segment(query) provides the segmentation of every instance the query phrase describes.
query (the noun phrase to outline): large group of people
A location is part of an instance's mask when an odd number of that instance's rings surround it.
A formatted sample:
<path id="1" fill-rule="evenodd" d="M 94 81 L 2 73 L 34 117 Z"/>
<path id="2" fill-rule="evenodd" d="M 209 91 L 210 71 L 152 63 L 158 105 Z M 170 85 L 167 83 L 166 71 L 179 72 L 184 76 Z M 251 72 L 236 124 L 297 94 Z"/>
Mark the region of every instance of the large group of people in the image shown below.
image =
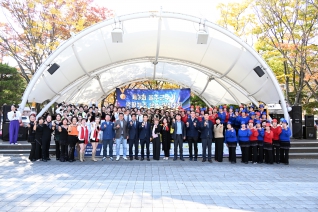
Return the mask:
<path id="1" fill-rule="evenodd" d="M 264 162 L 268 164 L 279 163 L 289 164 L 289 153 L 291 132 L 285 119 L 275 120 L 269 120 L 268 115 L 264 109 L 264 105 L 260 104 L 257 109 L 252 106 L 240 106 L 236 109 L 232 106 L 221 105 L 215 108 L 203 109 L 191 106 L 187 111 L 181 108 L 173 109 L 164 107 L 159 109 L 117 107 L 113 105 L 105 106 L 100 109 L 94 104 L 90 106 L 84 105 L 77 106 L 69 104 L 62 103 L 57 106 L 55 114 L 45 114 L 36 120 L 35 114 L 30 115 L 29 133 L 28 140 L 31 144 L 31 149 L 29 159 L 33 161 L 50 161 L 49 152 L 51 137 L 53 133 L 56 146 L 56 159 L 62 162 L 71 162 L 75 161 L 74 155 L 76 151 L 79 161 L 84 162 L 86 145 L 91 142 L 92 148 L 92 161 L 96 161 L 96 151 L 98 143 L 103 144 L 102 160 L 120 160 L 120 151 L 122 147 L 122 159 L 127 160 L 145 160 L 150 161 L 150 142 L 152 142 L 152 160 L 160 160 L 160 151 L 164 152 L 163 160 L 168 160 L 170 156 L 170 146 L 174 145 L 173 161 L 179 160 L 184 161 L 183 148 L 183 143 L 187 141 L 189 148 L 189 161 L 195 161 L 199 160 L 198 145 L 202 145 L 202 162 L 212 162 L 212 143 L 215 142 L 214 161 L 223 162 L 224 142 L 229 149 L 229 159 L 230 163 L 236 163 L 236 149 L 238 144 L 241 148 L 242 156 L 241 163 L 247 163 L 251 160 L 253 164 Z M 116 156 L 112 155 L 114 143 L 116 147 Z M 9 119 L 14 120 L 12 113 Z"/>

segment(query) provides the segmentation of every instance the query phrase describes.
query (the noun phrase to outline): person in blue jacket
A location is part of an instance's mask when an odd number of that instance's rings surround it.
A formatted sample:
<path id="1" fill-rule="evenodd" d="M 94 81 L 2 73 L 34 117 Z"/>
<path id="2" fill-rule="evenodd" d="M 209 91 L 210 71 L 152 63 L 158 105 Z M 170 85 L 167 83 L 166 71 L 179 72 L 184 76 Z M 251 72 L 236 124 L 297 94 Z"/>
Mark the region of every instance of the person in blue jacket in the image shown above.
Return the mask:
<path id="1" fill-rule="evenodd" d="M 231 120 L 232 125 L 231 123 L 232 126 L 236 131 L 237 134 L 239 129 L 240 129 L 241 117 L 240 112 L 239 114 L 239 109 L 236 109 L 235 112 L 235 120 L 233 123 Z"/>
<path id="2" fill-rule="evenodd" d="M 242 122 L 246 122 L 244 123 L 247 124 L 249 122 L 250 118 L 247 114 L 246 112 L 247 112 L 245 109 L 243 110 L 242 111 L 240 119 L 240 123 Z"/>
<path id="3" fill-rule="evenodd" d="M 105 119 L 105 123 L 104 121 L 101 125 L 101 131 L 103 131 L 103 161 L 106 160 L 107 156 L 107 146 L 109 146 L 109 158 L 112 162 L 113 160 L 113 144 L 115 137 L 115 131 L 113 128 L 114 126 L 113 122 L 110 121 L 111 118 L 109 114 L 106 114 Z"/>
<path id="4" fill-rule="evenodd" d="M 201 121 L 200 126 L 201 131 L 202 147 L 202 156 L 203 158 L 202 162 L 205 162 L 206 160 L 206 150 L 208 147 L 208 160 L 211 164 L 212 162 L 212 148 L 213 130 L 214 128 L 213 123 L 210 119 L 209 121 L 209 117 L 208 113 L 205 113 L 204 118 L 205 119 Z"/>
<path id="5" fill-rule="evenodd" d="M 286 125 L 288 125 L 286 119 L 282 120 L 282 131 L 279 137 L 280 139 L 280 147 L 281 163 L 283 163 L 286 165 L 290 164 L 289 163 L 289 155 L 290 143 L 291 131 L 289 127 Z"/>
<path id="6" fill-rule="evenodd" d="M 264 141 L 264 128 L 262 128 L 261 123 L 259 120 L 256 120 L 256 129 L 258 130 L 258 134 L 259 133 L 257 138 L 258 142 L 258 147 L 257 145 L 258 153 L 258 163 L 263 163 L 264 153 L 263 145 Z"/>
<path id="7" fill-rule="evenodd" d="M 227 126 L 227 130 L 225 132 L 225 137 L 224 144 L 225 142 L 229 150 L 229 160 L 232 164 L 235 163 L 236 163 L 236 151 L 237 141 L 236 130 L 233 128 L 232 123 L 233 122 L 228 121 Z"/>
<path id="8" fill-rule="evenodd" d="M 247 127 L 246 129 L 246 125 L 244 121 L 242 121 L 241 124 L 241 129 L 239 129 L 238 136 L 239 144 L 241 148 L 242 156 L 242 163 L 248 164 L 249 150 L 250 145 L 249 138 L 252 133 L 251 132 Z"/>
<path id="9" fill-rule="evenodd" d="M 226 114 L 223 110 L 223 106 L 221 104 L 219 107 L 218 117 L 220 118 L 221 124 L 224 124 L 226 118 Z"/>

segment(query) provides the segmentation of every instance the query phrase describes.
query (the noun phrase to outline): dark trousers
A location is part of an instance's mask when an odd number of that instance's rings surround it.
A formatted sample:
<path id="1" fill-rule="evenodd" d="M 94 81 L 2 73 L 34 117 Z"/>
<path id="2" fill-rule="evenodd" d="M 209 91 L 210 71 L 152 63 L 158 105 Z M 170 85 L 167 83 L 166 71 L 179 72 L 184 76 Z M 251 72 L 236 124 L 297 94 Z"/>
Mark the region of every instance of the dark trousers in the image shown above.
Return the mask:
<path id="1" fill-rule="evenodd" d="M 153 145 L 153 159 L 155 160 L 159 160 L 160 158 L 160 137 L 156 137 L 158 138 L 154 138 L 152 141 Z"/>
<path id="2" fill-rule="evenodd" d="M 280 146 L 274 146 L 273 144 L 273 158 L 274 162 L 279 163 L 280 161 Z"/>
<path id="3" fill-rule="evenodd" d="M 289 164 L 289 149 L 280 149 L 280 155 L 282 160 L 280 161 L 283 163 Z"/>
<path id="4" fill-rule="evenodd" d="M 268 163 L 273 164 L 273 155 L 272 150 L 266 150 L 265 148 L 265 163 Z"/>
<path id="5" fill-rule="evenodd" d="M 29 160 L 33 160 L 36 159 L 36 153 L 35 155 L 36 151 L 36 142 L 31 142 L 31 149 L 29 157 Z"/>
<path id="6" fill-rule="evenodd" d="M 197 158 L 198 154 L 198 137 L 188 137 L 187 140 L 188 140 L 189 150 L 189 158 L 193 158 L 193 152 L 192 150 L 194 145 L 194 158 Z"/>
<path id="7" fill-rule="evenodd" d="M 229 147 L 229 161 L 231 162 L 235 162 L 236 164 L 236 147 Z"/>
<path id="8" fill-rule="evenodd" d="M 215 138 L 215 160 L 219 162 L 222 162 L 223 160 L 223 152 L 224 142 L 224 138 Z"/>
<path id="9" fill-rule="evenodd" d="M 242 162 L 246 163 L 247 161 L 248 163 L 249 155 L 249 147 L 241 147 L 242 153 Z"/>
<path id="10" fill-rule="evenodd" d="M 208 160 L 211 160 L 212 154 L 212 138 L 202 138 L 202 158 L 205 159 L 206 159 L 206 150 L 208 147 Z"/>
<path id="11" fill-rule="evenodd" d="M 50 143 L 51 137 L 49 138 L 43 138 L 42 141 L 42 158 L 44 159 L 48 159 L 49 157 L 49 153 Z"/>
<path id="12" fill-rule="evenodd" d="M 258 162 L 258 153 L 257 149 L 258 151 L 258 146 L 253 146 L 249 147 L 252 149 L 252 160 L 253 164 L 254 162 Z"/>
<path id="13" fill-rule="evenodd" d="M 148 159 L 150 155 L 150 148 L 149 150 L 150 140 L 148 139 L 142 139 L 140 140 L 141 150 L 141 158 L 144 158 L 144 148 L 146 144 L 146 153 Z"/>
<path id="14" fill-rule="evenodd" d="M 263 160 L 264 156 L 263 158 L 264 154 L 264 150 L 263 146 L 257 146 L 258 152 L 258 163 L 263 163 L 264 159 Z"/>
<path id="15" fill-rule="evenodd" d="M 164 150 L 164 153 L 165 157 L 169 157 L 170 155 L 170 150 Z"/>
<path id="16" fill-rule="evenodd" d="M 135 158 L 138 157 L 139 140 L 137 139 L 128 139 L 129 145 L 129 157 L 133 157 L 133 145 L 135 149 Z"/>
<path id="17" fill-rule="evenodd" d="M 113 139 L 106 139 L 104 140 L 103 141 L 103 157 L 107 157 L 107 145 L 109 148 L 109 157 L 113 157 Z"/>
<path id="18" fill-rule="evenodd" d="M 55 145 L 56 155 L 56 159 L 60 159 L 61 149 L 60 142 L 56 140 L 55 139 L 55 143 L 56 147 Z"/>
<path id="19" fill-rule="evenodd" d="M 35 147 L 35 159 L 37 160 L 42 158 L 42 150 L 41 141 L 42 143 L 41 139 L 37 141 L 36 140 Z"/>
<path id="20" fill-rule="evenodd" d="M 183 158 L 183 139 L 182 135 L 176 135 L 176 137 L 174 141 L 174 158 L 177 159 L 178 153 L 178 146 L 179 148 L 180 158 Z"/>
<path id="21" fill-rule="evenodd" d="M 68 140 L 69 148 L 68 157 L 70 161 L 74 161 L 74 158 L 75 146 L 78 141 L 78 140 L 77 136 L 70 135 L 68 136 Z"/>
<path id="22" fill-rule="evenodd" d="M 60 151 L 59 158 L 61 162 L 67 161 L 68 159 L 68 147 L 67 142 L 62 140 L 63 141 L 60 141 L 58 142 L 60 147 Z"/>

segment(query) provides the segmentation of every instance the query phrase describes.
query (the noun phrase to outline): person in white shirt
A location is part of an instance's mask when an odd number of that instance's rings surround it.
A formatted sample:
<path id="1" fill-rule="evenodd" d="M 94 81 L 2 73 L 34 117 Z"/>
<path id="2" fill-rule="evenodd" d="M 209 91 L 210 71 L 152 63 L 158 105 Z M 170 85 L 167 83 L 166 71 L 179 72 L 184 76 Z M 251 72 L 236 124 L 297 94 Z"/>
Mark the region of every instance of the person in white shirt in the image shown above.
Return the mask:
<path id="1" fill-rule="evenodd" d="M 13 104 L 11 107 L 11 111 L 7 113 L 7 116 L 10 121 L 9 132 L 9 140 L 11 145 L 16 144 L 17 144 L 18 134 L 19 133 L 19 129 L 21 118 L 21 113 L 18 111 L 16 111 L 16 108 Z"/>

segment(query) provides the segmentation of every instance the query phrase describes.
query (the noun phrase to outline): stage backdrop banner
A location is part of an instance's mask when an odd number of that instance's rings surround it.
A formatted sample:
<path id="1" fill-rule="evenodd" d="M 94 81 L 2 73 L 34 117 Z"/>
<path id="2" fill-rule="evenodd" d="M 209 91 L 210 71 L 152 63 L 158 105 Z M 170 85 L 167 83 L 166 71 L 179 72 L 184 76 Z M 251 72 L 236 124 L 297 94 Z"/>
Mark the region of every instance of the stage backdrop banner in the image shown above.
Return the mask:
<path id="1" fill-rule="evenodd" d="M 172 108 L 177 108 L 180 106 L 185 109 L 190 108 L 190 99 L 191 91 L 189 88 L 185 89 L 164 89 L 160 90 L 142 89 L 128 89 L 116 88 L 117 102 L 118 107 L 139 108 L 158 108 L 166 106 Z"/>

